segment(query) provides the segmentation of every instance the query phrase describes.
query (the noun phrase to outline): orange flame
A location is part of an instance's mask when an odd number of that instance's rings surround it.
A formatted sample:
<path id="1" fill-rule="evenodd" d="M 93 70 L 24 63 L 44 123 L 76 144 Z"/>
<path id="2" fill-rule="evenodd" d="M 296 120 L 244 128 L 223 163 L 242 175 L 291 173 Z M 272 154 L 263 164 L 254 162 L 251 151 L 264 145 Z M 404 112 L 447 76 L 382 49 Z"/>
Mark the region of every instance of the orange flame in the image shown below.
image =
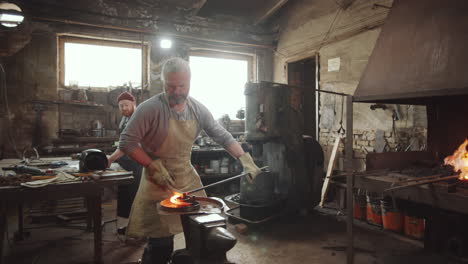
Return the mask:
<path id="1" fill-rule="evenodd" d="M 454 171 L 456 172 L 460 172 L 459 179 L 462 180 L 468 180 L 468 152 L 466 151 L 466 147 L 468 144 L 468 139 L 466 139 L 463 144 L 460 145 L 453 155 L 446 157 L 444 160 L 445 165 L 451 165 L 454 167 Z"/>
<path id="2" fill-rule="evenodd" d="M 172 208 L 179 208 L 184 206 L 188 206 L 191 204 L 179 199 L 183 196 L 181 193 L 173 192 L 173 196 L 172 196 L 169 198 L 162 201 L 161 200 L 161 205 L 165 207 Z"/>

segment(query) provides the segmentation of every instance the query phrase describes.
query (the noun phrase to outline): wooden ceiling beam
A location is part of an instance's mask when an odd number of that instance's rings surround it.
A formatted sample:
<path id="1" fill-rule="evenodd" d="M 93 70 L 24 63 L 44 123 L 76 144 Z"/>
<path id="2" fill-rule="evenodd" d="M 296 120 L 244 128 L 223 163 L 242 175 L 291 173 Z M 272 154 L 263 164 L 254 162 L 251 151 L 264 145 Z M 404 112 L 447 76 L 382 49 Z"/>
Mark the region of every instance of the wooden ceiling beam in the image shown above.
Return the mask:
<path id="1" fill-rule="evenodd" d="M 260 24 L 262 22 L 272 15 L 277 11 L 285 4 L 289 1 L 287 0 L 272 0 L 268 2 L 254 18 L 254 25 Z"/>

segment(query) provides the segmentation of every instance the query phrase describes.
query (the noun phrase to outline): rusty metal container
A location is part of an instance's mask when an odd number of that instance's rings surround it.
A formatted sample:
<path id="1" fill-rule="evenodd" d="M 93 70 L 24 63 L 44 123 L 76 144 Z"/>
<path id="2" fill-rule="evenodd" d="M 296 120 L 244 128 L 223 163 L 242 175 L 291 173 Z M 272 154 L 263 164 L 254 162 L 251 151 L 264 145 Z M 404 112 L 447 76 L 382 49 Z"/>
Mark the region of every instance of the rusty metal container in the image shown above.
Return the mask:
<path id="1" fill-rule="evenodd" d="M 392 200 L 390 199 L 382 199 L 381 202 L 382 221 L 384 230 L 387 230 L 396 232 L 400 233 L 403 231 L 403 227 L 404 217 L 402 212 L 394 205 Z"/>
<path id="2" fill-rule="evenodd" d="M 366 212 L 367 208 L 367 204 L 366 197 L 365 193 L 359 192 L 354 193 L 353 200 L 353 215 L 355 219 L 361 220 L 365 221 L 367 216 Z"/>
<path id="3" fill-rule="evenodd" d="M 407 236 L 418 239 L 422 239 L 424 238 L 425 226 L 425 221 L 423 217 L 421 217 L 409 214 L 404 215 L 404 232 Z"/>
<path id="4" fill-rule="evenodd" d="M 377 195 L 372 193 L 368 193 L 366 196 L 367 204 L 366 216 L 367 220 L 368 223 L 373 225 L 382 226 L 382 218 L 380 201 L 382 198 Z"/>

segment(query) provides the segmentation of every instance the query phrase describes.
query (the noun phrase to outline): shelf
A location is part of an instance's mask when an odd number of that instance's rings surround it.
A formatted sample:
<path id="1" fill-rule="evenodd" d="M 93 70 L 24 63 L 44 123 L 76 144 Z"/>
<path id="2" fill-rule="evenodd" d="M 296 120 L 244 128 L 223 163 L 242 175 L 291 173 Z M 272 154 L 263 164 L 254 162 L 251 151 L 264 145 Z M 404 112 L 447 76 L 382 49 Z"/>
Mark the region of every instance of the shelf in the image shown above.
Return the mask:
<path id="1" fill-rule="evenodd" d="M 103 143 L 114 142 L 119 140 L 119 137 L 115 136 L 116 137 L 78 137 L 70 136 L 68 137 L 61 137 L 53 140 L 54 145 L 55 144 L 60 144 L 81 143 Z"/>
<path id="2" fill-rule="evenodd" d="M 114 151 L 116 147 L 97 146 L 83 146 L 79 147 L 71 147 L 63 148 L 57 147 L 50 149 L 41 149 L 41 153 L 45 154 L 46 155 L 66 154 L 77 153 L 81 152 L 84 150 L 89 149 L 96 148 L 106 153 L 110 153 Z"/>
<path id="3" fill-rule="evenodd" d="M 227 152 L 224 148 L 216 147 L 211 147 L 213 148 L 208 148 L 192 149 L 192 152 L 195 153 L 227 153 Z"/>
<path id="4" fill-rule="evenodd" d="M 62 100 L 33 100 L 32 103 L 49 104 L 69 105 L 83 106 L 88 107 L 104 107 L 104 105 L 93 102 L 87 101 L 82 101 L 72 100 L 68 101 Z"/>

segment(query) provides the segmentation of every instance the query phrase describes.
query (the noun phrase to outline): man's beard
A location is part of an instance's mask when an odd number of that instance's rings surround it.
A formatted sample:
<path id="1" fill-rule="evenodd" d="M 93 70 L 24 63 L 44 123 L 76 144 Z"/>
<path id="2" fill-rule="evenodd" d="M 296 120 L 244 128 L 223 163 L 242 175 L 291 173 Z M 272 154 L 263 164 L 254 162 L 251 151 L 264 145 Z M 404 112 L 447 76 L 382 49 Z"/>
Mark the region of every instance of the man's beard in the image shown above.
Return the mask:
<path id="1" fill-rule="evenodd" d="M 123 116 L 130 117 L 133 113 L 133 111 L 132 111 L 126 110 L 128 111 L 123 111 L 122 114 Z"/>
<path id="2" fill-rule="evenodd" d="M 172 95 L 168 95 L 169 104 L 172 105 L 177 105 L 182 103 L 186 100 L 188 96 L 187 94 L 180 95 L 176 95 L 170 94 Z"/>

